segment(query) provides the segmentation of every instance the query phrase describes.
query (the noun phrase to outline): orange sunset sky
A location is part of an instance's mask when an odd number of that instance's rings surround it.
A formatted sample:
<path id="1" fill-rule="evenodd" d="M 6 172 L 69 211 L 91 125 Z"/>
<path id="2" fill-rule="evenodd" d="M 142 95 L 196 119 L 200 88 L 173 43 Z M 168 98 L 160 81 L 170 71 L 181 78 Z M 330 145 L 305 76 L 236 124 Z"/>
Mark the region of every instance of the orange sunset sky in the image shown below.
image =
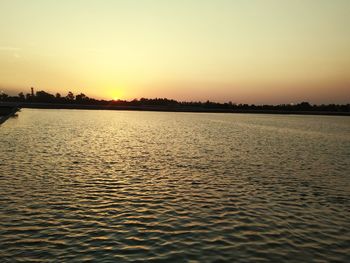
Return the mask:
<path id="1" fill-rule="evenodd" d="M 307 101 L 314 103 L 350 103 L 350 1 L 346 0 L 234 0 L 123 0 L 0 0 L 0 91 L 14 95 L 21 91 L 27 93 L 32 85 L 37 90 L 43 90 L 53 93 L 82 92 L 91 97 L 107 99 L 123 99 L 163 97 L 189 101 L 193 100 L 232 101 L 238 103 L 270 103 L 274 104 Z"/>

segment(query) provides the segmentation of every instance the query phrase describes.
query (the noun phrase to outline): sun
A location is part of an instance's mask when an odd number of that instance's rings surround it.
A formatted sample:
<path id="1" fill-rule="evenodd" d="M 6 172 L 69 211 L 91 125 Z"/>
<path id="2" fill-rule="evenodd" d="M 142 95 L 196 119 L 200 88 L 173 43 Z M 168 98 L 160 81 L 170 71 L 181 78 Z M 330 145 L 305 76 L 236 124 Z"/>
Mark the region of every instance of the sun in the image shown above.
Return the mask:
<path id="1" fill-rule="evenodd" d="M 110 88 L 108 94 L 109 96 L 108 97 L 113 100 L 115 101 L 120 100 L 122 100 L 123 94 L 123 93 L 120 88 L 116 89 L 117 88 Z"/>

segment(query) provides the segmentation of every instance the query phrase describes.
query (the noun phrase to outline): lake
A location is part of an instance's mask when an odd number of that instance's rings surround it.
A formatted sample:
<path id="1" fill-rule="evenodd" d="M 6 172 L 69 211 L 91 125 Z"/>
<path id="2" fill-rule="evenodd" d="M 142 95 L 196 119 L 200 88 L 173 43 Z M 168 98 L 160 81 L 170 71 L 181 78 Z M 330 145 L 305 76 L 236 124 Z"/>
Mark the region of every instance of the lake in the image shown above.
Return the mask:
<path id="1" fill-rule="evenodd" d="M 216 261 L 241 262 L 288 261 L 292 262 L 335 261 L 350 262 L 350 117 L 196 113 L 147 112 L 126 111 L 40 110 L 22 109 L 17 118 L 11 118 L 0 127 L 0 261 L 46 262 L 51 261 L 147 262 L 151 261 L 168 262 L 211 262 Z"/>

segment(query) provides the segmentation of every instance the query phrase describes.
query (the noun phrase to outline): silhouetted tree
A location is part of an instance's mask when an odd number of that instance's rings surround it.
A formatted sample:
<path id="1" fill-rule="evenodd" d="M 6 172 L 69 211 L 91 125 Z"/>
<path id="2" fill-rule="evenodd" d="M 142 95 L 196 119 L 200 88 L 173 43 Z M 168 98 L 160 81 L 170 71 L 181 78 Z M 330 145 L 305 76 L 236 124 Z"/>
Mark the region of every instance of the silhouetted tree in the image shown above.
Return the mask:
<path id="1" fill-rule="evenodd" d="M 55 98 L 54 95 L 51 94 L 44 91 L 38 91 L 36 92 L 35 101 L 42 102 L 53 102 Z"/>
<path id="2" fill-rule="evenodd" d="M 180 102 L 175 100 L 164 98 L 159 98 L 147 99 L 149 98 L 133 99 L 132 101 L 120 100 L 115 101 L 99 100 L 87 97 L 85 94 L 81 93 L 75 96 L 71 91 L 64 98 L 58 93 L 53 95 L 44 91 L 39 91 L 34 95 L 28 93 L 24 96 L 23 92 L 21 92 L 16 96 L 10 96 L 0 91 L 0 101 L 17 102 L 24 102 L 33 103 L 37 102 L 44 103 L 70 103 L 74 102 L 78 104 L 120 106 L 143 106 L 151 108 L 152 106 L 162 108 L 168 110 L 172 108 L 177 109 L 187 109 L 204 110 L 211 109 L 215 110 L 242 111 L 270 111 L 293 112 L 310 112 L 314 111 L 321 112 L 319 111 L 328 112 L 350 112 L 350 104 L 338 105 L 339 104 L 319 105 L 312 105 L 308 102 L 303 102 L 296 104 L 264 105 L 235 104 L 230 101 L 226 103 L 218 103 L 207 100 L 206 102 L 196 101 L 192 101 L 188 102 L 184 101 Z"/>
<path id="3" fill-rule="evenodd" d="M 74 98 L 74 94 L 70 91 L 69 91 L 66 97 L 67 100 L 72 101 L 73 101 L 75 97 Z"/>
<path id="4" fill-rule="evenodd" d="M 296 105 L 299 109 L 304 110 L 308 110 L 312 107 L 309 102 L 301 102 L 301 103 Z"/>
<path id="5" fill-rule="evenodd" d="M 75 99 L 77 102 L 81 102 L 88 99 L 86 95 L 82 93 L 77 95 L 76 95 Z"/>
<path id="6" fill-rule="evenodd" d="M 6 94 L 2 92 L 0 94 L 0 100 L 2 101 L 6 101 L 9 96 Z"/>
<path id="7" fill-rule="evenodd" d="M 25 101 L 25 97 L 23 93 L 24 92 L 20 92 L 18 95 L 20 101 Z"/>

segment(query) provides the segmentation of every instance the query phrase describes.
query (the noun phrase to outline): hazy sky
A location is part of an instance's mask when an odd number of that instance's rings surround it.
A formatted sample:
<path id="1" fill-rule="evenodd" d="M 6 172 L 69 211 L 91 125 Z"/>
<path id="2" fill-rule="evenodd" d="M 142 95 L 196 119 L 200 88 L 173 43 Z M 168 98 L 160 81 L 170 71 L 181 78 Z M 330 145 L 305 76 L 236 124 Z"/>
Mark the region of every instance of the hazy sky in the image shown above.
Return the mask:
<path id="1" fill-rule="evenodd" d="M 89 96 L 108 99 L 117 98 L 128 99 L 144 97 L 165 97 L 183 100 L 198 100 L 231 101 L 239 103 L 287 103 L 307 100 L 313 103 L 350 103 L 350 0 L 152 0 L 0 0 L 0 90 L 15 94 L 19 91 L 29 92 L 31 85 L 37 90 L 66 93 L 70 90 L 75 93 L 82 92 Z"/>

